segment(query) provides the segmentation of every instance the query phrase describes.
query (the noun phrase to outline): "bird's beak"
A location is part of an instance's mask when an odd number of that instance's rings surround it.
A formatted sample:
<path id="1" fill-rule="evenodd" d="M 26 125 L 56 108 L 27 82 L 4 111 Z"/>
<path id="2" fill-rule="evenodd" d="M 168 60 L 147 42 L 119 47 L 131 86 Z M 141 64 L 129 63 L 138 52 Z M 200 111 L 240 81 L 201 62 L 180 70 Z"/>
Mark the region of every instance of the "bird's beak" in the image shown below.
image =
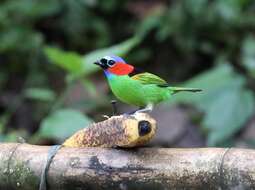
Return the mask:
<path id="1" fill-rule="evenodd" d="M 93 63 L 97 65 L 99 66 L 102 66 L 100 62 L 101 61 L 97 61 Z"/>
<path id="2" fill-rule="evenodd" d="M 103 69 L 107 69 L 107 65 L 106 65 L 99 61 L 97 61 L 93 63 L 99 66 Z"/>

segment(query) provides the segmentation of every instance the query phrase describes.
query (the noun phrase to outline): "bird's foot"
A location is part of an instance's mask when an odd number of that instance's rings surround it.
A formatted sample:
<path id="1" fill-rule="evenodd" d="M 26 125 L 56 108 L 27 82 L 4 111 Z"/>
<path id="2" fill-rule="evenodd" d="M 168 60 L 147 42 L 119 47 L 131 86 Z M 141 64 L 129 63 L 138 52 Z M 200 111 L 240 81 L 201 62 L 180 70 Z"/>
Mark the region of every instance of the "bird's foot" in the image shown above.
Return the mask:
<path id="1" fill-rule="evenodd" d="M 145 108 L 141 108 L 130 112 L 123 114 L 126 115 L 132 115 L 136 113 L 144 113 L 149 112 L 150 113 L 153 109 L 153 104 L 151 104 L 147 105 Z"/>
<path id="2" fill-rule="evenodd" d="M 117 101 L 115 100 L 111 100 L 111 102 L 110 102 L 112 106 L 112 115 L 110 116 L 106 115 L 102 115 L 102 117 L 108 119 L 112 116 L 114 116 L 118 114 L 117 108 L 116 103 L 117 105 Z"/>
<path id="3" fill-rule="evenodd" d="M 146 112 L 150 113 L 153 109 L 153 104 L 149 104 L 144 108 L 140 109 L 134 112 L 137 113 L 148 113 Z"/>
<path id="4" fill-rule="evenodd" d="M 108 119 L 111 117 L 107 115 L 101 115 L 103 118 Z"/>
<path id="5" fill-rule="evenodd" d="M 130 112 L 129 112 L 122 114 L 128 116 L 132 115 L 136 113 L 143 113 L 150 112 L 152 111 L 154 106 L 152 105 L 154 104 L 148 104 L 145 108 L 141 108 L 134 110 Z M 116 103 L 117 105 L 117 101 L 116 100 L 112 100 L 111 103 L 113 112 L 112 115 L 113 116 L 117 115 L 118 113 Z M 104 115 L 104 117 L 109 117 L 105 115 Z"/>
<path id="6" fill-rule="evenodd" d="M 125 115 L 132 115 L 136 113 L 136 112 L 140 110 L 141 109 L 137 109 L 129 112 L 125 113 L 123 114 Z"/>

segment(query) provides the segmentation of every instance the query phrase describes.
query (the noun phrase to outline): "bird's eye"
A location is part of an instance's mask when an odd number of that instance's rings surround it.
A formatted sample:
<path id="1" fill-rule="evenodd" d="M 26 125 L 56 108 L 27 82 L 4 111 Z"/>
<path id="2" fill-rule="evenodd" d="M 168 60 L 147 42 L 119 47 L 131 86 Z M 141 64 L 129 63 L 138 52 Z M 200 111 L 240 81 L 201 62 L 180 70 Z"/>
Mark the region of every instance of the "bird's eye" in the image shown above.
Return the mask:
<path id="1" fill-rule="evenodd" d="M 107 64 L 109 65 L 107 66 L 111 66 L 110 67 L 114 65 L 115 63 L 115 61 L 113 60 L 109 60 Z"/>
<path id="2" fill-rule="evenodd" d="M 107 64 L 107 59 L 103 58 L 99 61 L 102 62 L 100 63 Z"/>

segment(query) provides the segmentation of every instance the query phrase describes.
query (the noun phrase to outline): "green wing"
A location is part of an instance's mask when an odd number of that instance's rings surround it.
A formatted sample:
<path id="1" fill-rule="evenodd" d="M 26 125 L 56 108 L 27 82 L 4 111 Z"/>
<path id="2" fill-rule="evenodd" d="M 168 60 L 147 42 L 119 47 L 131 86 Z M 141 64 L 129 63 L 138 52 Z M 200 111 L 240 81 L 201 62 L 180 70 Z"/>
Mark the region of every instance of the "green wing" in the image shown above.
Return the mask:
<path id="1" fill-rule="evenodd" d="M 153 84 L 161 86 L 168 86 L 168 84 L 165 80 L 161 78 L 156 75 L 146 72 L 142 73 L 140 73 L 133 76 L 131 78 L 140 82 L 143 84 Z"/>
<path id="2" fill-rule="evenodd" d="M 133 76 L 131 78 L 140 82 L 143 84 L 147 85 L 148 84 L 154 84 L 160 87 L 163 87 L 169 89 L 173 94 L 179 92 L 183 91 L 198 92 L 202 91 L 201 89 L 193 88 L 177 87 L 173 87 L 169 86 L 169 85 L 165 80 L 161 78 L 156 75 L 150 73 L 144 72 L 146 73 L 140 73 Z"/>

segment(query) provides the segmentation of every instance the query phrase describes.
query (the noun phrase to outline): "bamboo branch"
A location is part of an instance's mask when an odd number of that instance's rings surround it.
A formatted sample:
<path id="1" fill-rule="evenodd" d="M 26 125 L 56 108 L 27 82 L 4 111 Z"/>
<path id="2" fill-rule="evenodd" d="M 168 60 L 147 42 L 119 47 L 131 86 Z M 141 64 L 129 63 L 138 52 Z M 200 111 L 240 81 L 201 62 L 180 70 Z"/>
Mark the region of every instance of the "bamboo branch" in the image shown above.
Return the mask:
<path id="1" fill-rule="evenodd" d="M 255 151 L 247 149 L 204 148 L 192 149 L 174 149 L 152 148 L 130 149 L 90 148 L 68 148 L 62 147 L 53 160 L 50 166 L 47 179 L 49 190 L 64 190 L 77 189 L 81 190 L 96 189 L 147 189 L 225 189 L 255 189 Z M 38 189 L 41 171 L 46 161 L 49 148 L 48 146 L 39 146 L 24 144 L 8 143 L 0 144 L 0 189 L 12 189 L 33 190 Z"/>

